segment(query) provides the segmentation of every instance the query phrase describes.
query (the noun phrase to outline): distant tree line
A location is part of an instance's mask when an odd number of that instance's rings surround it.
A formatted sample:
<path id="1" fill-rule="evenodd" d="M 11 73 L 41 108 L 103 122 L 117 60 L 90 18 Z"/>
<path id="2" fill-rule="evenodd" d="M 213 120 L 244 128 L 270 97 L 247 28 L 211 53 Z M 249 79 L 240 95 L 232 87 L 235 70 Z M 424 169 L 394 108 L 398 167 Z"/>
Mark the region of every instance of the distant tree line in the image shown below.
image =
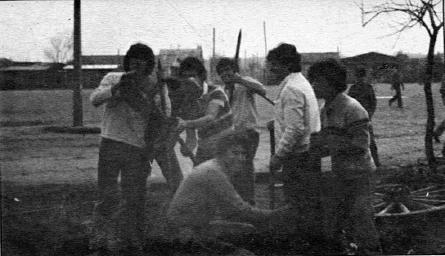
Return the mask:
<path id="1" fill-rule="evenodd" d="M 399 60 L 401 67 L 401 72 L 403 79 L 404 83 L 419 83 L 423 84 L 425 77 L 425 70 L 427 62 L 426 58 L 411 58 L 406 54 L 399 52 L 396 56 Z M 443 55 L 442 53 L 438 53 L 434 55 L 434 61 L 432 79 L 433 82 L 441 82 L 442 77 L 444 70 Z"/>

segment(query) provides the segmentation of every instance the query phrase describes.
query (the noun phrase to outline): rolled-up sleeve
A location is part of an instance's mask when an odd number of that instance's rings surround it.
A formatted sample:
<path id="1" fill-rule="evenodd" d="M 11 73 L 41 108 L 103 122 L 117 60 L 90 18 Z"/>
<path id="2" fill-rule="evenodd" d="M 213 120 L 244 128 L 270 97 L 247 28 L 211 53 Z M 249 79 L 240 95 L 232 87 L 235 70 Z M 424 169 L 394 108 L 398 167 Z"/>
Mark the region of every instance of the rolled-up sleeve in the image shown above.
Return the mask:
<path id="1" fill-rule="evenodd" d="M 90 101 L 93 105 L 97 107 L 101 105 L 114 97 L 111 90 L 120 80 L 121 75 L 117 74 L 107 74 L 102 80 L 97 88 L 91 93 L 90 97 Z"/>
<path id="2" fill-rule="evenodd" d="M 304 132 L 306 128 L 305 116 L 305 112 L 304 108 L 305 104 L 305 99 L 304 94 L 294 91 L 287 91 L 283 98 L 282 105 L 284 116 L 284 122 L 285 128 L 281 137 L 279 141 L 277 150 L 276 155 L 282 157 L 291 152 L 295 144 L 304 136 Z"/>

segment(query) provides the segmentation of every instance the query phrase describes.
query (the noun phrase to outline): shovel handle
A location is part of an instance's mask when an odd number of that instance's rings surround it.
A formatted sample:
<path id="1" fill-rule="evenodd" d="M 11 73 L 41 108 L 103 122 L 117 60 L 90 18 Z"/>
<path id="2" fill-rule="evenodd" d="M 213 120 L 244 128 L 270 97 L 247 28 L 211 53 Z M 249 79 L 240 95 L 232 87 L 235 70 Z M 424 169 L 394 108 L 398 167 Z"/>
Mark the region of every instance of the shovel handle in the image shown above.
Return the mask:
<path id="1" fill-rule="evenodd" d="M 270 209 L 274 209 L 275 207 L 275 172 L 271 169 L 270 168 L 269 188 L 270 205 Z M 270 148 L 271 158 L 275 153 L 275 139 L 274 120 L 267 122 L 267 127 L 269 131 L 270 141 Z"/>

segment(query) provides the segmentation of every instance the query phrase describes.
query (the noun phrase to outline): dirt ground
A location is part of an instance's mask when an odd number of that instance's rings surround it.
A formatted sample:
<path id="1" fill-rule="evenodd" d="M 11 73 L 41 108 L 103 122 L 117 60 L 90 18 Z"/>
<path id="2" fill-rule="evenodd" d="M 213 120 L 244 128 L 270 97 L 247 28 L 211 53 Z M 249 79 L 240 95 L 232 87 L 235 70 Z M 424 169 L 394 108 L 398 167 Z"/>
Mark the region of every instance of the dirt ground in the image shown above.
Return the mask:
<path id="1" fill-rule="evenodd" d="M 2 255 L 54 255 L 55 251 L 63 249 L 64 254 L 83 255 L 91 253 L 78 251 L 78 247 L 63 242 L 82 238 L 83 231 L 81 223 L 89 218 L 96 195 L 95 188 L 99 138 L 98 134 L 68 134 L 45 132 L 46 125 L 69 125 L 69 95 L 60 91 L 55 92 L 56 98 L 44 105 L 41 99 L 47 99 L 50 92 L 39 91 L 32 95 L 24 92 L 0 92 L 1 109 L 0 150 L 2 193 Z M 373 121 L 383 167 L 380 171 L 381 176 L 413 166 L 423 157 L 423 138 L 426 115 L 422 88 L 415 84 L 409 84 L 405 92 L 405 108 L 401 110 L 387 105 L 387 96 L 391 95 L 388 85 L 380 85 L 376 87 L 378 98 L 378 109 Z M 423 253 L 430 254 L 445 253 L 445 233 L 443 219 L 431 216 L 416 221 L 413 227 L 413 220 L 400 220 L 380 223 L 380 229 L 387 253 L 405 254 L 410 253 Z M 155 165 L 149 181 L 150 190 L 147 201 L 150 216 L 156 216 L 168 197 L 159 168 Z M 255 160 L 257 172 L 267 172 L 267 165 L 269 158 L 269 136 L 266 128 L 261 128 L 261 141 Z M 101 110 L 94 110 L 85 102 L 85 124 L 92 126 L 98 126 Z M 263 184 L 257 184 L 257 206 L 268 208 L 267 187 Z M 261 124 L 271 119 L 271 109 L 263 100 L 258 100 Z M 178 152 L 182 169 L 185 175 L 191 171 L 191 160 L 181 157 Z M 438 121 L 445 117 L 445 109 L 436 96 L 436 115 Z M 441 144 L 435 144 L 436 155 L 439 155 Z M 433 93 L 438 96 L 438 86 L 433 87 Z M 270 88 L 269 94 L 273 96 L 277 92 Z M 329 171 L 329 166 L 325 165 L 323 171 Z M 86 242 L 79 239 L 78 244 Z M 84 92 L 86 101 L 88 92 Z"/>

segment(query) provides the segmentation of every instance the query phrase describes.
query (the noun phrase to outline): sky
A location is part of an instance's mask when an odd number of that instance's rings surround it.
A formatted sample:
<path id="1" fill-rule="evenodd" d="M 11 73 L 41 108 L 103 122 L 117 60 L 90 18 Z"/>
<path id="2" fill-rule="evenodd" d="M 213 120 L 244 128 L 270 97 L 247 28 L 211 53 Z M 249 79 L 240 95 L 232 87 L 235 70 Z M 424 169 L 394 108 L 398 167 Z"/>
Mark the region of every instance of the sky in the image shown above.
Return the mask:
<path id="1" fill-rule="evenodd" d="M 217 55 L 234 56 L 238 30 L 243 29 L 240 57 L 265 56 L 265 44 L 263 26 L 265 21 L 267 46 L 269 50 L 282 42 L 294 44 L 300 52 L 340 52 L 341 56 L 351 56 L 372 51 L 393 55 L 398 52 L 427 54 L 429 37 L 423 27 L 418 26 L 399 35 L 387 36 L 396 30 L 391 23 L 402 18 L 395 16 L 383 16 L 365 27 L 361 26 L 362 15 L 357 5 L 361 0 L 136 0 L 117 1 L 82 0 L 82 55 L 107 54 L 124 54 L 131 44 L 138 42 L 147 43 L 157 54 L 160 49 L 177 48 L 194 48 L 201 44 L 206 58 L 212 55 L 212 28 L 216 30 L 215 49 Z M 50 44 L 50 38 L 60 34 L 70 34 L 73 27 L 73 1 L 0 1 L 0 58 L 5 57 L 18 61 L 47 61 L 43 52 Z M 443 52 L 443 39 L 442 32 L 437 40 L 436 51 Z M 365 8 L 374 5 L 375 1 L 363 0 Z"/>

